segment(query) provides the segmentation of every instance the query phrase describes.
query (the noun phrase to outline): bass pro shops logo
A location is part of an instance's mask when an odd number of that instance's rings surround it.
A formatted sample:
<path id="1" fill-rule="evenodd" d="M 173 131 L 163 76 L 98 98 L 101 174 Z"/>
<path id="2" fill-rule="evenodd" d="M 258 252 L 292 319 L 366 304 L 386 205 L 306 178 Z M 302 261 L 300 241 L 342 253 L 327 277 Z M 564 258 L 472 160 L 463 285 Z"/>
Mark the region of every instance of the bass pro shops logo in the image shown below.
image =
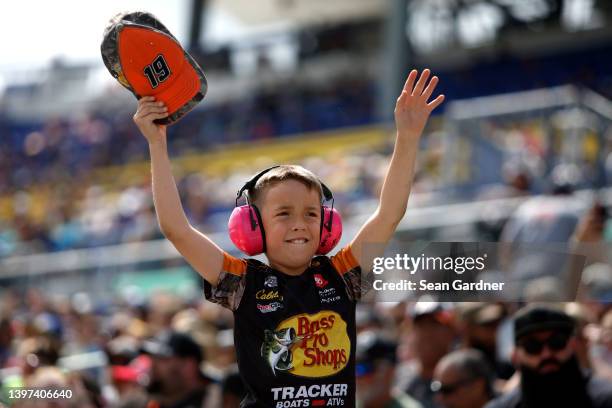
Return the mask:
<path id="1" fill-rule="evenodd" d="M 351 352 L 351 346 L 347 331 L 347 324 L 338 313 L 331 311 L 322 311 L 315 314 L 302 314 L 294 316 L 280 323 L 274 331 L 268 330 L 264 331 L 264 341 L 261 348 L 261 355 L 267 362 L 275 375 L 280 370 L 296 376 L 316 378 L 336 374 L 346 366 Z"/>

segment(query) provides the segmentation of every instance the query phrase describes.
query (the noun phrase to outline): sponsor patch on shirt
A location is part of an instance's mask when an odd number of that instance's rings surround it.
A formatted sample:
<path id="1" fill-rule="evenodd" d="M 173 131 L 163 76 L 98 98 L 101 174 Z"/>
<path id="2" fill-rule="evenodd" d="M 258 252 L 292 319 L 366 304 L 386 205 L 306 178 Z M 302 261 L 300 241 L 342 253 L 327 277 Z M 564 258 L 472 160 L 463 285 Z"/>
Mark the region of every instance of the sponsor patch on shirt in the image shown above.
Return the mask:
<path id="1" fill-rule="evenodd" d="M 268 290 L 262 289 L 258 291 L 257 291 L 255 295 L 256 299 L 259 300 L 276 300 L 281 301 L 283 300 L 283 296 L 279 294 L 278 290 Z"/>
<path id="2" fill-rule="evenodd" d="M 327 287 L 327 288 L 319 290 L 319 295 L 321 302 L 321 303 L 326 304 L 333 303 L 338 301 L 341 299 L 340 295 L 336 295 L 336 289 L 333 287 Z"/>
<path id="3" fill-rule="evenodd" d="M 275 403 L 274 407 L 280 408 L 293 407 L 345 406 L 345 398 L 348 394 L 348 384 L 314 384 L 312 385 L 304 385 L 297 387 L 280 387 L 272 388 L 271 391 Z"/>
<path id="4" fill-rule="evenodd" d="M 314 274 L 314 278 L 315 284 L 319 289 L 325 288 L 328 284 L 329 283 L 327 280 L 326 281 L 322 275 L 317 273 L 318 274 Z"/>
<path id="5" fill-rule="evenodd" d="M 275 375 L 280 371 L 297 376 L 314 378 L 327 376 L 335 374 L 342 370 L 348 363 L 351 350 L 350 340 L 347 331 L 347 324 L 337 312 L 325 310 L 314 314 L 300 314 L 289 318 L 280 323 L 275 330 L 264 330 L 264 342 L 261 347 L 261 355 L 266 361 Z"/>
<path id="6" fill-rule="evenodd" d="M 273 275 L 270 275 L 265 278 L 264 285 L 265 286 L 269 288 L 274 288 L 278 286 L 278 279 L 277 277 Z"/>
<path id="7" fill-rule="evenodd" d="M 271 302 L 273 303 L 265 304 L 257 304 L 257 306 L 258 310 L 262 313 L 267 313 L 276 311 L 283 308 L 283 304 L 279 302 Z"/>

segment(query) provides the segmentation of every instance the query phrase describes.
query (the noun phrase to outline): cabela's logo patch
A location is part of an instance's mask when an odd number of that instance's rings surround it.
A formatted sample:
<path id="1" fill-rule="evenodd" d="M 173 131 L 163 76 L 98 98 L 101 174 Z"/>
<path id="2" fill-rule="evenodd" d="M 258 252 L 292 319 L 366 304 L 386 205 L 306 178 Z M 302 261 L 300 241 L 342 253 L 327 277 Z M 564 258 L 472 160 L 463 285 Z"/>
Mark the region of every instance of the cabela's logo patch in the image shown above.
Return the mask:
<path id="1" fill-rule="evenodd" d="M 257 300 L 276 300 L 281 301 L 283 300 L 283 296 L 279 294 L 280 293 L 276 290 L 267 290 L 263 289 L 256 292 L 256 296 L 255 296 Z"/>
<path id="2" fill-rule="evenodd" d="M 302 314 L 294 316 L 280 323 L 274 331 L 266 330 L 264 334 L 264 342 L 261 348 L 261 355 L 268 363 L 275 374 L 279 371 L 284 371 L 296 376 L 309 377 L 321 377 L 335 374 L 346 366 L 351 352 L 351 346 L 347 331 L 347 324 L 338 313 L 331 311 L 322 311 L 315 314 Z"/>

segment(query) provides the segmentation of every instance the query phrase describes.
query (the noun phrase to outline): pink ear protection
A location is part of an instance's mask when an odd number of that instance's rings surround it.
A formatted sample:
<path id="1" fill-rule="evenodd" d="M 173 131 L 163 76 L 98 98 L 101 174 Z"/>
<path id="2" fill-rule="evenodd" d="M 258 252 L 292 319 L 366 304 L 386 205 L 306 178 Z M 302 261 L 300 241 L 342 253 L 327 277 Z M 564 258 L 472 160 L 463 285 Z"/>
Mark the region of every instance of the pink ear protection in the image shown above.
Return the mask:
<path id="1" fill-rule="evenodd" d="M 265 233 L 260 213 L 257 207 L 249 201 L 249 191 L 253 189 L 258 180 L 267 172 L 279 166 L 273 166 L 257 174 L 238 191 L 236 199 L 236 206 L 229 219 L 228 225 L 230 238 L 238 249 L 250 256 L 266 252 Z M 342 223 L 340 214 L 333 206 L 333 194 L 329 188 L 319 181 L 321 185 L 325 201 L 331 201 L 331 207 L 321 205 L 321 238 L 316 254 L 323 255 L 332 250 L 340 240 L 342 233 Z M 238 201 L 245 191 L 246 205 L 238 206 Z"/>

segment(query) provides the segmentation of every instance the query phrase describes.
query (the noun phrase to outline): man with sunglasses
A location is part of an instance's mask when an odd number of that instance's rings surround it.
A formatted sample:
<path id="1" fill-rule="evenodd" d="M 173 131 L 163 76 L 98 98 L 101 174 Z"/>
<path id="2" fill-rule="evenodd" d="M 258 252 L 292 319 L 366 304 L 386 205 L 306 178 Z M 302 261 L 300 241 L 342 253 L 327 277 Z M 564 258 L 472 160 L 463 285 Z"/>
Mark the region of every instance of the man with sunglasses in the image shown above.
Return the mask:
<path id="1" fill-rule="evenodd" d="M 534 304 L 517 311 L 514 321 L 515 348 L 512 355 L 512 361 L 521 375 L 520 386 L 509 393 L 489 403 L 486 408 L 575 407 L 586 408 L 612 408 L 612 385 L 581 370 L 576 354 L 575 323 L 571 317 L 562 311 L 549 305 Z"/>

